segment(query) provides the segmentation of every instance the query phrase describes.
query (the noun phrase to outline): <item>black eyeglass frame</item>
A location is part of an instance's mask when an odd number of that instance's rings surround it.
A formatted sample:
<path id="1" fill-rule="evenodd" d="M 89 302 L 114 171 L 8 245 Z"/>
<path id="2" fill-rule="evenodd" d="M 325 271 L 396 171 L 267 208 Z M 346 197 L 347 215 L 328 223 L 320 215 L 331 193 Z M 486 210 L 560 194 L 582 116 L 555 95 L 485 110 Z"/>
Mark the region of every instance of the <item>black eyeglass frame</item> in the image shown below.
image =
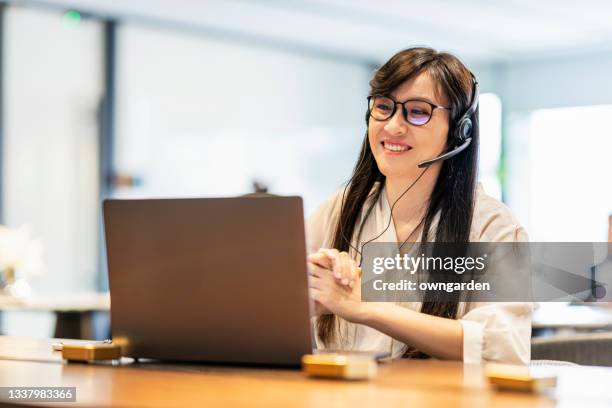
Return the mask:
<path id="1" fill-rule="evenodd" d="M 423 126 L 427 124 L 431 119 L 434 113 L 435 109 L 442 109 L 450 111 L 451 108 L 435 104 L 429 101 L 422 99 L 415 98 L 406 100 L 402 102 L 396 101 L 392 98 L 388 96 L 382 95 L 371 95 L 367 97 L 368 107 L 368 115 L 373 119 L 380 122 L 388 120 L 394 116 L 397 110 L 397 106 L 398 104 L 402 106 L 403 119 L 408 123 L 414 126 Z M 420 102 L 425 103 L 431 106 L 431 112 L 427 121 L 421 124 L 415 124 L 408 120 L 408 111 L 405 104 L 409 102 Z M 394 104 L 393 109 L 390 114 L 386 119 L 378 119 L 372 115 L 372 110 L 370 104 L 371 99 L 377 97 L 390 99 Z"/>

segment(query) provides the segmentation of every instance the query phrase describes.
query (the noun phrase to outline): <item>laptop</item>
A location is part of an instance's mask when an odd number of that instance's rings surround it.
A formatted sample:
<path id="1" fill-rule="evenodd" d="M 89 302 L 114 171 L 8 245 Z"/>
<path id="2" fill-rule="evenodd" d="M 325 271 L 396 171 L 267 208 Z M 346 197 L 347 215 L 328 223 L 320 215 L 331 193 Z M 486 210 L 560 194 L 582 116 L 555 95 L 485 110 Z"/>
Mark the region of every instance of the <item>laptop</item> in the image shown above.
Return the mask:
<path id="1" fill-rule="evenodd" d="M 113 340 L 123 345 L 123 356 L 165 360 L 298 366 L 303 354 L 311 353 L 313 348 L 310 318 L 303 209 L 301 197 L 260 197 L 122 200 L 118 199 L 105 200 L 103 206 L 111 304 L 111 328 Z"/>

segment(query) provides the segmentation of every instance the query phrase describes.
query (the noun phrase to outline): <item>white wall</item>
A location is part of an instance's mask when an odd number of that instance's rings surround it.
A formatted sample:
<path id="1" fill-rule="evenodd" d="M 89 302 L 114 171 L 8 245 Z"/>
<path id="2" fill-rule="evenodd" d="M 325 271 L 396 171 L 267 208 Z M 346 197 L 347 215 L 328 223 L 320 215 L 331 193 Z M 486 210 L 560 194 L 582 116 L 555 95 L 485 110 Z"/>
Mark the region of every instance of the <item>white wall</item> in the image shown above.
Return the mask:
<path id="1" fill-rule="evenodd" d="M 95 289 L 98 255 L 98 180 L 97 109 L 102 90 L 101 24 L 86 20 L 77 26 L 64 26 L 60 13 L 17 7 L 8 7 L 5 17 L 5 113 L 3 157 L 4 170 L 3 195 L 6 223 L 10 226 L 30 225 L 34 237 L 42 240 L 45 247 L 46 276 L 31 281 L 34 290 L 40 292 L 66 292 Z"/>
<path id="2" fill-rule="evenodd" d="M 612 105 L 612 82 L 609 77 L 612 70 L 612 54 L 601 53 L 596 55 L 573 56 L 562 59 L 514 63 L 495 68 L 496 87 L 504 107 L 507 156 L 507 202 L 534 239 L 545 241 L 607 241 L 608 216 L 612 211 L 610 152 L 612 148 L 612 135 L 609 124 L 611 109 L 603 105 Z"/>
<path id="3" fill-rule="evenodd" d="M 496 86 L 503 97 L 506 110 L 513 112 L 549 108 L 582 106 L 612 103 L 612 81 L 610 77 L 612 70 L 612 52 L 602 53 L 588 55 L 577 55 L 543 61 L 519 62 L 498 67 L 496 77 L 498 82 Z"/>
<path id="4" fill-rule="evenodd" d="M 364 115 L 371 68 L 359 64 L 219 41 L 213 38 L 128 24 L 121 27 L 118 34 L 117 166 L 120 172 L 142 178 L 143 184 L 140 188 L 119 191 L 118 195 L 159 196 L 208 196 L 244 194 L 251 191 L 251 180 L 257 179 L 269 184 L 271 193 L 304 195 L 307 213 L 315 208 L 349 176 L 365 131 Z"/>

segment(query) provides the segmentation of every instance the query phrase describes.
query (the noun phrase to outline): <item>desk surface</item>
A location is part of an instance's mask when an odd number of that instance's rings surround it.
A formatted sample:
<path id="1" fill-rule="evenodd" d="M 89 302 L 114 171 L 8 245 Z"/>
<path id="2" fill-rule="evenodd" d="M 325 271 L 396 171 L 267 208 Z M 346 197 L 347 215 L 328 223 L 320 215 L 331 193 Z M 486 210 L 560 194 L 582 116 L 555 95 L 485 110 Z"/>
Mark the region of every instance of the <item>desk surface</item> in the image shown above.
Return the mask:
<path id="1" fill-rule="evenodd" d="M 308 379 L 298 370 L 225 367 L 193 365 L 131 364 L 120 366 L 113 366 L 62 363 L 57 352 L 51 352 L 51 340 L 46 340 L 0 336 L 0 386 L 75 386 L 77 390 L 77 403 L 65 403 L 69 407 L 82 406 L 164 407 L 169 406 L 302 406 L 323 407 L 332 405 L 349 406 L 457 406 L 548 407 L 560 402 L 573 406 L 612 406 L 612 394 L 608 386 L 612 383 L 612 369 L 593 367 L 554 367 L 559 376 L 557 389 L 549 396 L 494 391 L 487 386 L 481 366 L 430 360 L 399 360 L 380 365 L 378 378 L 368 382 L 350 382 Z M 19 361 L 15 359 L 28 359 L 31 361 Z"/>

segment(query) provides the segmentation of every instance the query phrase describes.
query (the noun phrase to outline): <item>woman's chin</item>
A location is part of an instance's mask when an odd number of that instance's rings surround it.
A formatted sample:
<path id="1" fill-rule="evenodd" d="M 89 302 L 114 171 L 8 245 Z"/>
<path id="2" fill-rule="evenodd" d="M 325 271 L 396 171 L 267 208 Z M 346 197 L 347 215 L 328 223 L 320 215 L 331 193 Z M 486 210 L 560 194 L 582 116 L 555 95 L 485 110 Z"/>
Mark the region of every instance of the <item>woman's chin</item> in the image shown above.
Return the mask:
<path id="1" fill-rule="evenodd" d="M 382 170 L 381 168 L 381 173 L 388 179 L 400 179 L 405 178 L 414 174 L 416 174 L 416 167 L 414 168 L 407 168 L 399 169 L 395 168 L 393 169 L 388 169 Z"/>
<path id="2" fill-rule="evenodd" d="M 418 163 L 412 160 L 401 163 L 390 163 L 384 160 L 382 160 L 378 165 L 381 172 L 386 178 L 398 178 L 405 177 L 409 175 L 413 174 L 419 170 Z"/>

